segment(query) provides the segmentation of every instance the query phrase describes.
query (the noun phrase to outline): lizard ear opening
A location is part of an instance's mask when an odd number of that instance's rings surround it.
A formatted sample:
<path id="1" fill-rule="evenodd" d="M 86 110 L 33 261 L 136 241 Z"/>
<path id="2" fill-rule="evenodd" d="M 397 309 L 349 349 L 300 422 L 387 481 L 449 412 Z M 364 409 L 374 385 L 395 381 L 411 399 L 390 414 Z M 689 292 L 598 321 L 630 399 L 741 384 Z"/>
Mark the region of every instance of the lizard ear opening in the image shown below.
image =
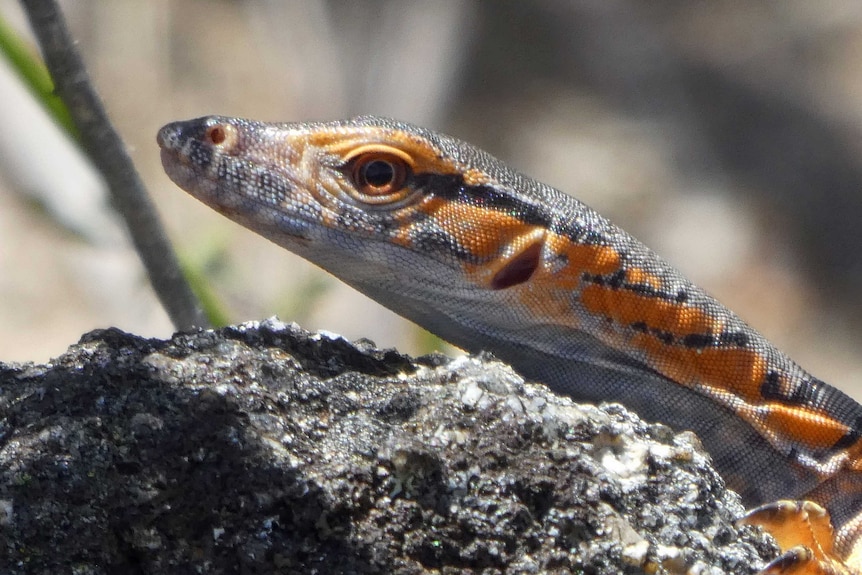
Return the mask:
<path id="1" fill-rule="evenodd" d="M 505 289 L 528 281 L 540 264 L 542 246 L 542 242 L 536 241 L 525 248 L 508 260 L 504 266 L 495 274 L 490 284 L 491 288 L 496 290 Z"/>

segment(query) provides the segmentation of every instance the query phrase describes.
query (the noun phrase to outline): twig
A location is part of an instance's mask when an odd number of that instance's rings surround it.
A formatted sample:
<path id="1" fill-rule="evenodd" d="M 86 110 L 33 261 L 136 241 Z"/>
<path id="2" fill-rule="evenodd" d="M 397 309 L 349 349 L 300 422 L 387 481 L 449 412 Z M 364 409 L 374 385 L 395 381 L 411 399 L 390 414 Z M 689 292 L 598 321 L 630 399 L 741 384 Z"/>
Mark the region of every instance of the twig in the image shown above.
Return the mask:
<path id="1" fill-rule="evenodd" d="M 116 207 L 126 222 L 136 249 L 149 275 L 150 282 L 177 329 L 187 329 L 194 326 L 205 327 L 209 324 L 182 273 L 176 256 L 169 242 L 153 205 L 119 137 L 110 122 L 75 46 L 58 6 L 54 0 L 21 0 L 41 47 L 46 64 L 53 78 L 57 92 L 66 104 L 79 131 L 84 149 L 107 181 Z"/>

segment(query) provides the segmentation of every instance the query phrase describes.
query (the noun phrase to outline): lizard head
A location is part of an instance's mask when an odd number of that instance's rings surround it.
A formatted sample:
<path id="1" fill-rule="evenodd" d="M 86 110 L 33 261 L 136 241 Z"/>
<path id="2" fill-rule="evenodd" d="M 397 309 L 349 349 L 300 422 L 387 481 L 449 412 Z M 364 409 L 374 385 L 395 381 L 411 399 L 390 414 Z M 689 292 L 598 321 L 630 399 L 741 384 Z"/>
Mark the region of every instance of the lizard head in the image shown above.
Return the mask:
<path id="1" fill-rule="evenodd" d="M 361 280 L 360 275 L 400 274 L 405 261 L 425 261 L 421 267 L 439 279 L 440 274 L 470 273 L 480 285 L 498 290 L 527 280 L 539 264 L 542 239 L 551 219 L 541 194 L 528 195 L 514 191 L 541 186 L 513 171 L 484 152 L 458 140 L 404 123 L 370 116 L 328 123 L 273 124 L 216 116 L 168 124 L 157 134 L 164 168 L 172 180 L 195 197 L 239 223 L 331 271 L 352 284 Z M 556 192 L 544 187 L 537 192 Z"/>

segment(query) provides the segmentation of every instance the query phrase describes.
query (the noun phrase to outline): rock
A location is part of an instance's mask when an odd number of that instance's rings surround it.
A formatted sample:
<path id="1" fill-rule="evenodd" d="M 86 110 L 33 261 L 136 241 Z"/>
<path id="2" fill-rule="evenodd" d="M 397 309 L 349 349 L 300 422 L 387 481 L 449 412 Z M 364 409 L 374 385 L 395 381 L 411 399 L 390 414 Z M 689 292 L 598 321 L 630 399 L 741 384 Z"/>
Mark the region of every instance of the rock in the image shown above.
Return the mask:
<path id="1" fill-rule="evenodd" d="M 87 334 L 65 354 L 47 365 L 0 364 L 0 573 L 478 573 L 752 573 L 777 551 L 757 529 L 733 526 L 743 510 L 735 493 L 727 491 L 693 434 L 674 434 L 662 425 L 644 423 L 618 405 L 580 405 L 524 380 L 508 367 L 487 356 L 411 358 L 326 334 L 312 334 L 274 319 L 210 331 L 178 334 L 168 341 L 141 338 L 112 329 Z"/>

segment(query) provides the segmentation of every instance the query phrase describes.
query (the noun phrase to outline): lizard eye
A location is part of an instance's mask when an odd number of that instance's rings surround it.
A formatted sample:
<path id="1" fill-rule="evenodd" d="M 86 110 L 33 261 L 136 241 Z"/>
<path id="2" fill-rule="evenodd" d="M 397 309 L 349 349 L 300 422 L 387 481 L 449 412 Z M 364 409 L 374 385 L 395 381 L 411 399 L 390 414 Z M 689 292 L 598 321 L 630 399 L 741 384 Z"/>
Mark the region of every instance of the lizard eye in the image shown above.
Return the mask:
<path id="1" fill-rule="evenodd" d="M 390 162 L 384 159 L 372 159 L 372 160 L 359 164 L 356 179 L 361 187 L 373 190 L 388 190 L 388 188 L 393 187 L 400 178 L 397 172 L 398 168 Z"/>
<path id="2" fill-rule="evenodd" d="M 393 202 L 403 198 L 410 191 L 405 189 L 405 184 L 410 173 L 410 167 L 405 159 L 398 155 L 385 151 L 371 151 L 357 155 L 351 161 L 349 176 L 355 188 L 357 199 L 365 203 L 374 204 L 384 204 Z"/>

